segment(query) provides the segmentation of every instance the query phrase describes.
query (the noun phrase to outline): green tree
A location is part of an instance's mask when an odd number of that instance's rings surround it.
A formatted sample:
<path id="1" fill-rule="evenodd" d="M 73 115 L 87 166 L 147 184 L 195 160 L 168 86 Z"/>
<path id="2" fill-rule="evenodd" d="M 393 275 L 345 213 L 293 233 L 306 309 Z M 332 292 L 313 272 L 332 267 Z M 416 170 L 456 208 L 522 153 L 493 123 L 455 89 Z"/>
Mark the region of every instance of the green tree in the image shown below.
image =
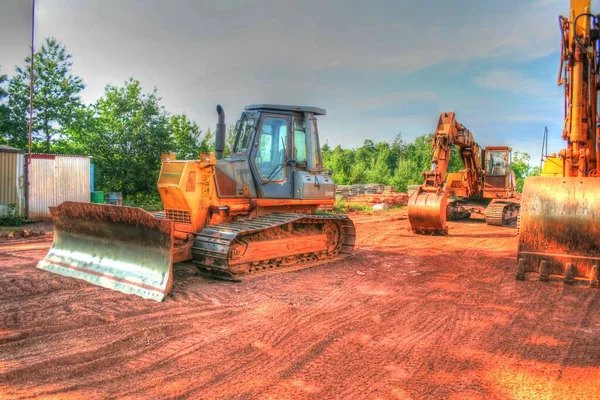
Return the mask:
<path id="1" fill-rule="evenodd" d="M 0 73 L 0 144 L 8 144 L 10 135 L 9 130 L 10 123 L 9 116 L 10 109 L 6 103 L 6 99 L 8 95 L 8 93 L 6 89 L 6 85 L 8 80 L 7 75 Z"/>
<path id="2" fill-rule="evenodd" d="M 237 134 L 235 125 L 228 125 L 226 133 L 225 148 L 224 147 L 223 157 L 226 158 L 230 156 L 232 152 L 235 143 L 236 135 Z M 215 146 L 214 140 L 211 144 L 211 151 L 214 151 L 214 144 Z"/>
<path id="3" fill-rule="evenodd" d="M 369 139 L 365 139 L 362 147 L 356 149 L 354 159 L 355 157 L 356 162 L 361 162 L 368 166 L 372 164 L 376 154 L 377 150 L 373 141 Z"/>
<path id="4" fill-rule="evenodd" d="M 541 174 L 541 167 L 539 166 L 535 166 L 531 168 L 529 173 L 528 176 L 540 176 Z"/>
<path id="5" fill-rule="evenodd" d="M 333 171 L 333 175 L 336 183 L 344 185 L 353 183 L 353 180 L 351 176 L 351 169 L 355 162 L 354 151 L 349 149 L 344 150 L 339 144 L 333 151 L 331 151 L 327 160 L 324 159 L 325 163 L 325 167 Z M 363 178 L 355 170 L 354 178 L 359 180 Z"/>
<path id="6" fill-rule="evenodd" d="M 518 192 L 522 192 L 525 178 L 530 174 L 531 170 L 529 163 L 530 159 L 530 155 L 525 152 L 514 151 L 512 159 L 512 169 L 515 175 L 517 186 Z"/>
<path id="7" fill-rule="evenodd" d="M 36 146 L 36 151 L 50 152 L 53 140 L 63 134 L 75 122 L 78 115 L 78 110 L 83 107 L 80 95 L 85 86 L 81 78 L 72 74 L 72 57 L 67 51 L 65 46 L 53 38 L 46 38 L 39 50 L 34 57 L 34 122 L 32 132 L 32 138 Z M 14 131 L 12 140 L 17 146 L 21 147 L 28 142 L 28 127 L 30 88 L 30 68 L 31 58 L 27 57 L 24 61 L 24 67 L 16 67 L 15 72 L 10 81 L 8 90 L 9 98 L 9 106 L 12 112 L 13 126 Z"/>
<path id="8" fill-rule="evenodd" d="M 97 169 L 97 188 L 107 191 L 122 191 L 124 195 L 139 193 L 156 193 L 156 183 L 161 164 L 161 154 L 174 149 L 174 141 L 170 131 L 168 114 L 160 104 L 156 88 L 150 93 L 143 93 L 140 82 L 131 78 L 123 86 L 119 87 L 108 84 L 105 88 L 105 93 L 93 106 L 95 117 L 89 129 L 73 133 L 73 138 L 78 142 L 84 144 L 84 150 L 93 156 Z"/>
<path id="9" fill-rule="evenodd" d="M 397 157 L 399 160 L 399 158 L 404 156 L 406 151 L 407 145 L 402 136 L 402 132 L 400 131 L 394 138 L 390 146 L 392 151 Z"/>
<path id="10" fill-rule="evenodd" d="M 350 179 L 349 184 L 363 184 L 368 182 L 367 166 L 364 161 L 359 161 L 351 166 L 350 171 Z"/>
<path id="11" fill-rule="evenodd" d="M 169 129 L 173 137 L 174 145 L 174 150 L 178 159 L 198 159 L 200 153 L 210 151 L 211 147 L 212 134 L 209 130 L 204 136 L 195 122 L 190 120 L 185 113 L 178 115 L 171 115 L 169 119 Z"/>
<path id="12" fill-rule="evenodd" d="M 376 154 L 372 163 L 367 170 L 367 181 L 382 184 L 389 184 L 391 179 L 393 169 L 395 168 L 395 158 L 388 144 L 384 142 L 381 142 L 376 144 Z"/>
<path id="13" fill-rule="evenodd" d="M 391 184 L 396 187 L 396 189 L 407 193 L 408 185 L 415 184 L 421 184 L 423 181 L 422 171 L 419 170 L 417 165 L 415 161 L 405 158 L 400 158 L 397 167 L 391 180 Z"/>

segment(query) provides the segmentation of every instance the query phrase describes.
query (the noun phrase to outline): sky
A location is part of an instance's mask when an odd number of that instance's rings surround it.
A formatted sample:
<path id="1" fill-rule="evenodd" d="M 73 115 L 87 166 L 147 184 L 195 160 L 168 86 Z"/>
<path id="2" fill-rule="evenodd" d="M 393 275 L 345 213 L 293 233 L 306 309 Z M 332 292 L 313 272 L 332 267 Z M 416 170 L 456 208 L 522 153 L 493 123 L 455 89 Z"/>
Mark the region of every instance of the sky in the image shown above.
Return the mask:
<path id="1" fill-rule="evenodd" d="M 435 130 L 440 112 L 455 111 L 457 120 L 470 129 L 479 145 L 505 145 L 531 154 L 533 165 L 539 165 L 544 126 L 548 126 L 550 153 L 566 147 L 561 138 L 563 119 L 563 88 L 556 85 L 560 48 L 558 16 L 568 14 L 568 0 L 513 0 L 493 1 L 471 0 L 322 0 L 318 1 L 242 0 L 36 0 L 35 47 L 46 37 L 57 37 L 73 56 L 73 72 L 84 79 L 83 101 L 90 103 L 102 96 L 106 83 L 121 85 L 130 77 L 138 79 L 147 92 L 156 86 L 167 111 L 187 114 L 203 129 L 216 126 L 216 104 L 224 106 L 229 124 L 236 121 L 245 104 L 272 103 L 318 106 L 328 111 L 319 121 L 321 143 L 357 148 L 366 139 L 390 142 L 400 131 L 405 141 Z M 0 0 L 0 71 L 10 75 L 28 54 L 31 37 L 31 2 L 27 0 Z M 592 0 L 593 11 L 600 12 L 600 0 Z"/>

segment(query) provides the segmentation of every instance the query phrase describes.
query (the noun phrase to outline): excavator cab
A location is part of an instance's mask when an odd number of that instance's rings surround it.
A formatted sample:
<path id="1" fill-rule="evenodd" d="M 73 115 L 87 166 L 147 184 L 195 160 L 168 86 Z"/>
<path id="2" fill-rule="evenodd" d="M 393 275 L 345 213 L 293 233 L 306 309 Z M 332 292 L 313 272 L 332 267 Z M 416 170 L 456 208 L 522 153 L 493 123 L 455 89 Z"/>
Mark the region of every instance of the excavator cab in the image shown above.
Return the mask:
<path id="1" fill-rule="evenodd" d="M 484 183 L 483 197 L 492 199 L 505 198 L 513 198 L 516 192 L 516 181 L 512 167 L 512 149 L 507 146 L 487 146 L 484 150 Z"/>
<path id="2" fill-rule="evenodd" d="M 510 161 L 510 150 L 493 150 L 486 147 L 485 158 L 485 166 L 486 176 L 490 177 L 495 176 L 505 177 L 509 167 Z"/>

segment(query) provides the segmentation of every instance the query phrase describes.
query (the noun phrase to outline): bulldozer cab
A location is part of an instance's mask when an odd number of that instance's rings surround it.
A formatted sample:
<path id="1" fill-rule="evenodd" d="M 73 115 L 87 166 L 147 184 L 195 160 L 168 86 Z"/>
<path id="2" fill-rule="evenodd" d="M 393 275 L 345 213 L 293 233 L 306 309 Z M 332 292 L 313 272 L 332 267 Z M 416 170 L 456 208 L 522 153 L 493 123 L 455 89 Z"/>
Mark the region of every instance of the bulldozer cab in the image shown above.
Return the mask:
<path id="1" fill-rule="evenodd" d="M 320 147 L 316 116 L 326 114 L 325 110 L 314 107 L 305 107 L 263 104 L 247 106 L 236 124 L 237 132 L 231 157 L 224 162 L 246 161 L 254 181 L 257 196 L 264 198 L 276 198 L 303 199 L 333 197 L 334 187 L 330 176 L 324 173 L 321 160 Z M 331 186 L 331 190 L 320 190 L 322 185 Z"/>
<path id="2" fill-rule="evenodd" d="M 487 146 L 484 151 L 484 162 L 485 174 L 484 197 L 489 197 L 493 198 L 500 197 L 513 197 L 515 189 L 515 178 L 512 169 L 512 148 L 505 146 Z"/>

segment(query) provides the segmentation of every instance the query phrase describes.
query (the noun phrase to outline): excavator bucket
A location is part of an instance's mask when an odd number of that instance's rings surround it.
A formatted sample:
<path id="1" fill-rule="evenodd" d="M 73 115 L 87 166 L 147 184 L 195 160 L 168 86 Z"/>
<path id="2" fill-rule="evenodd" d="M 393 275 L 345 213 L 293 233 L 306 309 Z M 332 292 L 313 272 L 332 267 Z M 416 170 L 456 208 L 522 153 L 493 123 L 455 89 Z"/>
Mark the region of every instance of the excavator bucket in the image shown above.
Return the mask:
<path id="1" fill-rule="evenodd" d="M 151 214 L 139 208 L 71 202 L 65 202 L 56 207 L 50 208 L 54 224 L 54 238 L 51 249 L 45 258 L 37 264 L 38 268 L 66 276 L 82 279 L 96 285 L 158 301 L 162 300 L 172 287 L 172 269 L 173 223 L 168 220 L 157 219 Z"/>
<path id="2" fill-rule="evenodd" d="M 408 214 L 409 222 L 414 233 L 421 234 L 445 235 L 449 232 L 446 223 L 446 217 L 448 194 L 445 190 L 441 192 L 424 190 L 421 185 L 410 197 L 408 203 Z"/>
<path id="3" fill-rule="evenodd" d="M 593 287 L 598 287 L 598 269 L 600 265 L 600 195 L 600 179 L 587 177 L 528 177 L 525 182 L 521 203 L 519 229 L 519 248 L 517 258 L 517 279 L 524 280 L 527 273 L 537 273 L 541 281 L 547 281 L 554 276 L 564 279 L 565 283 L 586 282 Z"/>

